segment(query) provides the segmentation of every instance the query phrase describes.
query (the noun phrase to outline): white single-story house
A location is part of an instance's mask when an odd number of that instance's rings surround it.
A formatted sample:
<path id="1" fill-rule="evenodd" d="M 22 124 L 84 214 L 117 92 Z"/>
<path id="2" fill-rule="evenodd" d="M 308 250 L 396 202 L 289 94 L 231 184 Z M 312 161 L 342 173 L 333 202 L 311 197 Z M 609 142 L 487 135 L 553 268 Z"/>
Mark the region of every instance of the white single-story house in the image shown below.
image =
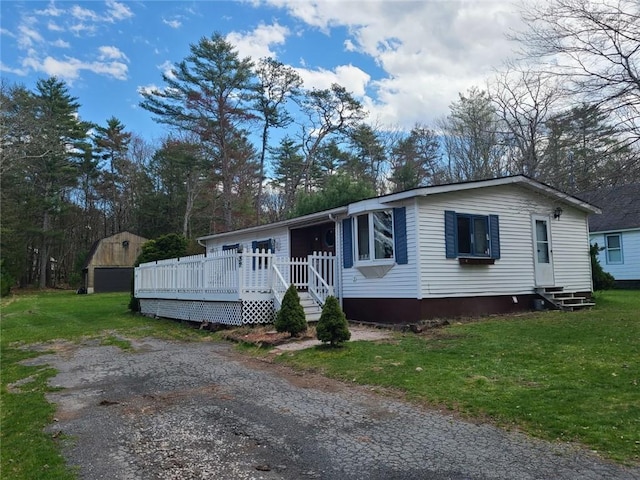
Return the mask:
<path id="1" fill-rule="evenodd" d="M 305 300 L 320 306 L 328 294 L 337 296 L 349 320 L 382 324 L 408 324 L 431 318 L 514 312 L 538 307 L 541 302 L 569 309 L 590 305 L 592 287 L 587 216 L 599 212 L 597 207 L 522 175 L 419 188 L 355 202 L 346 206 L 275 223 L 202 237 L 198 240 L 206 249 L 205 255 L 141 265 L 136 271 L 136 295 L 140 300 L 143 313 L 191 320 L 239 324 L 271 321 L 287 286 L 295 283 Z"/>
<path id="2" fill-rule="evenodd" d="M 603 269 L 615 278 L 616 286 L 630 288 L 640 288 L 640 183 L 604 188 L 594 192 L 579 194 L 580 197 L 599 206 L 602 210 L 602 215 L 593 215 L 589 217 L 590 240 L 591 244 L 597 244 L 601 249 L 598 255 L 598 259 Z"/>

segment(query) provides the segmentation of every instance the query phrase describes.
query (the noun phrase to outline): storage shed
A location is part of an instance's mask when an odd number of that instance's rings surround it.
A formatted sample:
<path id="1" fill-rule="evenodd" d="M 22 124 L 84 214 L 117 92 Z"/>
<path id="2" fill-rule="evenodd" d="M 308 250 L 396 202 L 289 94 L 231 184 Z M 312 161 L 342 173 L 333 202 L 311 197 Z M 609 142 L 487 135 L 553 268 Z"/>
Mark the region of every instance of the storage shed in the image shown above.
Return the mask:
<path id="1" fill-rule="evenodd" d="M 121 232 L 97 241 L 92 246 L 83 270 L 83 285 L 87 293 L 94 293 L 130 291 L 135 262 L 141 251 L 142 245 L 149 240 L 129 232 Z"/>

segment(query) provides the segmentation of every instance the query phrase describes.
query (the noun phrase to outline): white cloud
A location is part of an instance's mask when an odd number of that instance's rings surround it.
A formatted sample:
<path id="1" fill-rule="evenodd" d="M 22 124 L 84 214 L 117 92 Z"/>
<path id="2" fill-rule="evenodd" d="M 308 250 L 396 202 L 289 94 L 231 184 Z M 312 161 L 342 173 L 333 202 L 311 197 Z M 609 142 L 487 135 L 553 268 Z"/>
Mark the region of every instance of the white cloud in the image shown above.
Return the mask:
<path id="1" fill-rule="evenodd" d="M 150 85 L 139 86 L 137 87 L 137 91 L 141 96 L 143 93 L 148 94 L 153 94 L 151 93 L 162 91 L 157 85 L 153 84 L 148 84 Z"/>
<path id="2" fill-rule="evenodd" d="M 128 66 L 121 62 L 114 61 L 112 62 L 92 62 L 85 64 L 84 69 L 93 73 L 110 77 L 112 77 L 118 80 L 127 80 Z"/>
<path id="3" fill-rule="evenodd" d="M 98 21 L 100 17 L 95 11 L 82 7 L 78 5 L 73 5 L 69 12 L 73 17 L 81 21 L 91 20 L 92 21 Z"/>
<path id="4" fill-rule="evenodd" d="M 123 3 L 118 2 L 114 0 L 107 0 L 106 4 L 108 11 L 107 15 L 110 20 L 123 20 L 135 16 L 129 7 Z"/>
<path id="5" fill-rule="evenodd" d="M 58 48 L 70 48 L 70 43 L 61 39 L 58 39 L 50 43 L 50 45 L 51 45 Z"/>
<path id="6" fill-rule="evenodd" d="M 8 36 L 12 38 L 16 38 L 16 35 L 11 32 L 10 30 L 0 27 L 0 34 Z"/>
<path id="7" fill-rule="evenodd" d="M 81 72 L 86 71 L 120 80 L 126 80 L 127 76 L 128 68 L 126 64 L 118 61 L 103 62 L 95 61 L 86 62 L 73 57 L 65 57 L 61 60 L 47 55 L 42 61 L 33 54 L 24 59 L 22 62 L 23 67 L 39 72 L 42 72 L 49 76 L 56 76 L 72 84 L 79 77 Z"/>
<path id="8" fill-rule="evenodd" d="M 337 66 L 334 70 L 318 69 L 314 70 L 295 68 L 303 79 L 305 88 L 310 89 L 328 89 L 332 84 L 337 83 L 344 87 L 358 97 L 364 96 L 366 88 L 370 80 L 371 76 L 359 68 L 352 65 Z"/>
<path id="9" fill-rule="evenodd" d="M 17 40 L 19 48 L 24 49 L 30 48 L 35 44 L 40 44 L 45 40 L 42 36 L 31 24 L 35 23 L 28 20 L 20 25 L 19 24 L 18 31 Z"/>
<path id="10" fill-rule="evenodd" d="M 54 32 L 64 32 L 64 28 L 53 21 L 49 21 L 47 25 L 48 30 Z"/>
<path id="11" fill-rule="evenodd" d="M 89 24 L 83 22 L 79 22 L 69 27 L 69 31 L 77 36 L 86 35 L 94 35 L 98 29 L 95 25 Z"/>
<path id="12" fill-rule="evenodd" d="M 45 9 L 39 10 L 34 11 L 37 15 L 54 17 L 58 17 L 64 14 L 64 10 L 60 9 L 56 6 L 54 1 L 50 1 L 48 5 Z"/>
<path id="13" fill-rule="evenodd" d="M 163 23 L 167 25 L 172 28 L 176 29 L 180 28 L 182 24 L 180 20 L 174 19 L 171 20 L 163 19 Z"/>
<path id="14" fill-rule="evenodd" d="M 176 89 L 165 87 L 162 88 L 157 86 L 154 84 L 147 84 L 149 85 L 138 86 L 136 90 L 141 97 L 143 94 L 166 93 L 180 93 Z"/>
<path id="15" fill-rule="evenodd" d="M 159 67 L 158 68 L 165 76 L 169 78 L 174 79 L 176 78 L 174 72 L 173 73 L 174 64 L 168 60 L 157 66 Z"/>
<path id="16" fill-rule="evenodd" d="M 102 61 L 107 60 L 122 60 L 128 62 L 130 61 L 125 54 L 115 46 L 102 46 L 98 48 L 99 52 L 98 59 Z"/>
<path id="17" fill-rule="evenodd" d="M 1 61 L 0 62 L 0 71 L 3 72 L 14 74 L 16 75 L 23 76 L 27 75 L 28 71 L 24 69 L 16 68 L 11 67 L 6 65 Z"/>
<path id="18" fill-rule="evenodd" d="M 271 25 L 261 24 L 254 30 L 246 34 L 236 32 L 232 32 L 227 35 L 226 39 L 236 47 L 241 57 L 251 56 L 254 60 L 265 57 L 276 57 L 276 54 L 270 49 L 274 45 L 283 45 L 290 32 L 288 28 L 275 23 Z"/>
<path id="19" fill-rule="evenodd" d="M 377 99 L 361 97 L 373 114 L 409 128 L 416 120 L 431 124 L 438 118 L 447 114 L 449 104 L 457 98 L 457 94 L 475 85 L 482 88 L 491 72 L 512 54 L 512 45 L 504 36 L 510 26 L 517 26 L 520 20 L 514 4 L 500 0 L 452 1 L 387 1 L 345 2 L 325 1 L 312 3 L 295 0 L 266 0 L 269 4 L 287 9 L 291 15 L 328 35 L 337 35 L 336 27 L 345 27 L 348 33 L 343 43 L 344 52 L 359 53 L 374 60 L 383 73 L 372 80 L 370 86 L 377 90 Z M 331 71 L 315 69 L 304 78 L 319 84 L 326 83 L 330 78 L 337 77 L 338 68 Z M 364 77 L 347 75 L 348 69 L 341 75 L 353 85 L 363 85 Z M 343 85 L 356 93 L 354 86 Z"/>

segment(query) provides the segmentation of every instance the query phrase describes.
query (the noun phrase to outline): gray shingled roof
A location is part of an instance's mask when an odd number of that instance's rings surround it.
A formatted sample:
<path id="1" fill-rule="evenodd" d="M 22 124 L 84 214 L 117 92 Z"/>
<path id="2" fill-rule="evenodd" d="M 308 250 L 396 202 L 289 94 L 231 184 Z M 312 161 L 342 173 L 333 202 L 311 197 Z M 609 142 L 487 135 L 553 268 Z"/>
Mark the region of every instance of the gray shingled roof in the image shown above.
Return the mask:
<path id="1" fill-rule="evenodd" d="M 581 193 L 576 196 L 601 208 L 603 214 L 594 214 L 589 216 L 589 231 L 596 232 L 640 228 L 640 183 L 603 188 L 596 191 Z"/>

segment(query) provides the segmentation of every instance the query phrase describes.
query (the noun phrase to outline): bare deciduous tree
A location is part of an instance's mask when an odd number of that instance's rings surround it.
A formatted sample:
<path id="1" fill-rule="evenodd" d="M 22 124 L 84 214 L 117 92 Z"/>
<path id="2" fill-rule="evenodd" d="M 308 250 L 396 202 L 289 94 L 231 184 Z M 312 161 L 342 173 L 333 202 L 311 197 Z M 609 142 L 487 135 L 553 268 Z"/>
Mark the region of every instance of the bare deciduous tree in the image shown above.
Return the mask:
<path id="1" fill-rule="evenodd" d="M 523 7 L 523 18 L 528 28 L 513 37 L 523 44 L 527 56 L 536 60 L 544 73 L 560 76 L 563 83 L 569 92 L 579 97 L 579 101 L 597 105 L 600 110 L 610 115 L 617 115 L 631 133 L 634 141 L 640 141 L 640 3 L 636 0 L 552 0 L 548 2 L 524 2 Z"/>
<path id="2" fill-rule="evenodd" d="M 492 93 L 491 97 L 496 107 L 496 112 L 505 128 L 508 139 L 508 173 L 515 174 L 522 173 L 536 179 L 540 172 L 540 167 L 543 160 L 543 153 L 547 135 L 545 123 L 553 113 L 553 109 L 562 95 L 554 78 L 528 69 L 509 68 L 497 76 L 492 85 Z"/>

